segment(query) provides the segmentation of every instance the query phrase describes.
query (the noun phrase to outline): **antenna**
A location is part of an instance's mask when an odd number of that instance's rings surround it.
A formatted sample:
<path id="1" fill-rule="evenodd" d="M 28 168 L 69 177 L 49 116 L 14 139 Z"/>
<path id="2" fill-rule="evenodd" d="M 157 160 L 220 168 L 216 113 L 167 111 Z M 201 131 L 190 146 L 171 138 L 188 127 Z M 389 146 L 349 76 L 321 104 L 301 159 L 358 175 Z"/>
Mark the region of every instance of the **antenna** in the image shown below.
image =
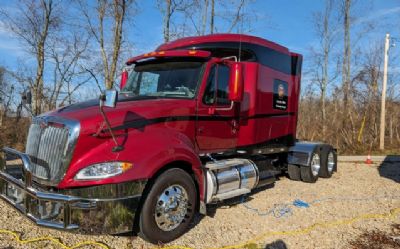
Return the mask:
<path id="1" fill-rule="evenodd" d="M 240 12 L 243 12 L 245 7 L 245 3 L 244 2 L 241 10 L 239 10 L 240 23 L 239 30 L 239 45 L 238 58 L 238 62 L 242 61 L 241 60 L 242 41 L 243 26 L 243 22 L 242 15 L 241 16 Z"/>
<path id="2" fill-rule="evenodd" d="M 241 60 L 241 54 L 242 40 L 242 35 L 240 32 L 239 36 L 240 34 L 239 41 L 239 45 L 238 58 L 238 62 L 242 61 Z"/>

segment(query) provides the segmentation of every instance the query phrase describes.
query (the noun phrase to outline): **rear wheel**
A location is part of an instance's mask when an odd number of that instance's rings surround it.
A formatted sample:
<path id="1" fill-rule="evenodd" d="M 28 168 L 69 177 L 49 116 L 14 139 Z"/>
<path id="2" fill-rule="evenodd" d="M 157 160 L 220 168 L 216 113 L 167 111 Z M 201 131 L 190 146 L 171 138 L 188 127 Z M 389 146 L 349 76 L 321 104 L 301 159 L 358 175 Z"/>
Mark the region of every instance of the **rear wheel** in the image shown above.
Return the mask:
<path id="1" fill-rule="evenodd" d="M 335 152 L 332 148 L 329 148 L 325 154 L 321 155 L 321 168 L 319 176 L 325 178 L 330 178 L 332 175 L 334 170 L 336 169 L 337 161 L 336 157 Z"/>
<path id="2" fill-rule="evenodd" d="M 301 176 L 300 167 L 297 165 L 289 164 L 288 167 L 288 174 L 290 179 L 292 180 L 299 181 L 301 180 Z"/>
<path id="3" fill-rule="evenodd" d="M 167 243 L 177 238 L 187 231 L 194 216 L 197 203 L 196 188 L 192 178 L 188 173 L 181 169 L 174 168 L 166 171 L 158 177 L 145 200 L 140 216 L 139 227 L 140 229 L 139 236 L 152 243 Z"/>
<path id="4" fill-rule="evenodd" d="M 311 158 L 309 166 L 301 166 L 301 177 L 304 182 L 313 183 L 317 181 L 319 173 L 321 166 L 321 162 L 320 155 L 316 152 L 314 152 Z"/>

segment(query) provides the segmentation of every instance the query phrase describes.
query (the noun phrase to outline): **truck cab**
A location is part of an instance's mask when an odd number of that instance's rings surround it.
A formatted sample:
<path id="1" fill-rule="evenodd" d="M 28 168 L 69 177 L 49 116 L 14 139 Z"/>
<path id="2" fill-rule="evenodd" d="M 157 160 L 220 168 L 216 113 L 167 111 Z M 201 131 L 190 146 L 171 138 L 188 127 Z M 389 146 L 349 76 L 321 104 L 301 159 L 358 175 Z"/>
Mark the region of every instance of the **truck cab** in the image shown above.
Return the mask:
<path id="1" fill-rule="evenodd" d="M 25 152 L 20 152 L 10 148 L 4 148 L 5 161 L 0 170 L 0 197 L 40 226 L 90 233 L 124 233 L 132 231 L 147 240 L 154 243 L 171 241 L 184 233 L 197 212 L 207 214 L 207 204 L 249 193 L 255 188 L 274 183 L 276 173 L 287 172 L 292 179 L 313 182 L 319 177 L 330 177 L 336 169 L 336 151 L 329 145 L 321 143 L 304 143 L 296 141 L 296 132 L 302 57 L 275 43 L 256 37 L 239 34 L 220 34 L 185 38 L 161 45 L 155 51 L 134 57 L 128 60 L 121 78 L 120 91 L 108 90 L 100 98 L 71 105 L 41 115 L 32 119 Z"/>

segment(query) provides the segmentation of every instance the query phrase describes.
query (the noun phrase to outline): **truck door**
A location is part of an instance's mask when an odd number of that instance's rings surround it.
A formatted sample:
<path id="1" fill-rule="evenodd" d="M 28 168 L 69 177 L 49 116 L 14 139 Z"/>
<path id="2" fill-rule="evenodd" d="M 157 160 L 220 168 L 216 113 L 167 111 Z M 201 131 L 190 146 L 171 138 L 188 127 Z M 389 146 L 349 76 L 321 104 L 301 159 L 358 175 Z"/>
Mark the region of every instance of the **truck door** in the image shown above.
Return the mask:
<path id="1" fill-rule="evenodd" d="M 236 147 L 237 137 L 237 120 L 235 117 L 235 112 L 229 100 L 229 67 L 223 64 L 212 64 L 209 68 L 206 83 L 202 87 L 199 92 L 197 116 L 196 133 L 197 143 L 201 151 L 208 151 L 230 149 Z"/>

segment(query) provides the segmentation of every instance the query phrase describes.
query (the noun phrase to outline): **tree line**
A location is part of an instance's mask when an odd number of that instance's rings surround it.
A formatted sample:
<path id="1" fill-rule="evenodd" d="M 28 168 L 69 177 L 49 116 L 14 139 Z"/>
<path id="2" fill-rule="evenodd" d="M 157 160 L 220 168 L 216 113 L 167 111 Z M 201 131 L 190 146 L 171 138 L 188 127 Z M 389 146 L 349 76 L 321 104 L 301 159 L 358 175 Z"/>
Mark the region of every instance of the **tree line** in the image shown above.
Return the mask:
<path id="1" fill-rule="evenodd" d="M 23 118 L 31 114 L 36 115 L 89 97 L 94 98 L 93 93 L 112 88 L 122 69 L 125 60 L 130 56 L 135 45 L 131 31 L 135 25 L 135 19 L 142 9 L 141 2 L 133 0 L 99 0 L 95 1 L 75 0 L 68 1 L 54 0 L 19 0 L 12 8 L 0 7 L 0 27 L 6 30 L 18 41 L 26 56 L 19 59 L 16 68 L 8 68 L 0 65 L 0 128 L 4 131 L 0 137 L 0 144 L 17 142 L 23 143 L 25 138 L 15 124 L 30 123 Z M 324 0 L 324 7 L 312 15 L 313 32 L 316 39 L 310 46 L 304 56 L 303 78 L 298 130 L 298 137 L 302 139 L 325 141 L 331 143 L 344 153 L 357 153 L 376 150 L 379 136 L 379 120 L 382 73 L 383 41 L 370 40 L 370 34 L 389 24 L 374 21 L 361 21 L 359 14 L 369 10 L 362 2 L 354 0 Z M 252 34 L 258 16 L 253 7 L 255 0 L 156 0 L 153 5 L 162 16 L 163 38 L 164 42 L 187 36 L 221 33 L 243 33 Z M 387 109 L 387 147 L 396 149 L 400 144 L 400 110 L 398 84 L 398 73 L 390 73 L 389 78 Z M 29 90 L 32 94 L 32 108 L 28 110 L 22 104 L 20 95 Z M 290 30 L 282 30 L 290 35 Z M 267 23 L 271 20 L 260 20 Z"/>
<path id="2" fill-rule="evenodd" d="M 309 81 L 305 85 L 306 89 L 302 94 L 300 108 L 298 134 L 301 138 L 329 142 L 344 153 L 365 153 L 377 151 L 379 147 L 379 121 L 383 71 L 382 67 L 384 51 L 383 49 L 385 33 L 379 31 L 387 30 L 389 26 L 397 24 L 385 22 L 383 13 L 378 19 L 364 20 L 356 14 L 372 11 L 368 7 L 371 2 L 364 2 L 352 0 L 325 0 L 324 9 L 313 14 L 314 31 L 317 38 L 316 44 L 310 50 L 309 57 L 311 64 L 303 75 L 309 76 Z M 399 52 L 393 51 L 390 56 L 392 57 L 391 62 L 395 65 L 389 75 L 389 86 L 386 113 L 386 144 L 387 152 L 400 153 L 400 129 L 399 76 L 396 70 L 399 66 L 395 63 Z M 381 34 L 381 39 L 371 38 L 370 34 L 377 31 Z"/>
<path id="3" fill-rule="evenodd" d="M 12 34 L 18 41 L 23 49 L 30 58 L 27 62 L 23 59 L 19 61 L 19 68 L 13 69 L 7 68 L 8 78 L 5 82 L 17 82 L 21 93 L 31 88 L 33 103 L 31 112 L 35 115 L 78 100 L 73 95 L 84 85 L 94 82 L 99 90 L 112 88 L 123 66 L 124 61 L 130 54 L 135 42 L 129 34 L 130 29 L 134 27 L 135 17 L 142 8 L 136 0 L 99 0 L 95 1 L 75 0 L 70 1 L 52 0 L 20 0 L 11 8 L 0 8 L 0 14 L 3 28 Z M 181 37 L 191 35 L 200 35 L 216 32 L 232 32 L 238 24 L 248 23 L 251 18 L 241 10 L 252 1 L 248 0 L 221 0 L 216 4 L 215 0 L 159 0 L 155 2 L 156 7 L 164 17 L 164 27 L 163 36 L 165 42 Z M 216 12 L 215 7 L 221 8 L 229 6 L 235 10 L 230 11 Z M 3 106 L 4 112 L 10 111 L 8 106 Z M 219 29 L 224 25 L 229 24 L 228 29 Z"/>

